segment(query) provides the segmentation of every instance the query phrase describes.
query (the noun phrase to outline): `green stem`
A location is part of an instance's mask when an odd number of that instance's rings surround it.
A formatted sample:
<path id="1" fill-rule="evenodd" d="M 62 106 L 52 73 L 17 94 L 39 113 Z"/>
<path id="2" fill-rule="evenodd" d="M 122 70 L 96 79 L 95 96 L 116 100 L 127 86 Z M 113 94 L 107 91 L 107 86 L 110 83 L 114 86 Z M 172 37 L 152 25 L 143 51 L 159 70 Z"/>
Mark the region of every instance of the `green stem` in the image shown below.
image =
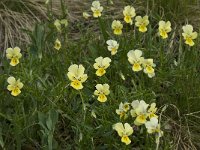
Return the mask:
<path id="1" fill-rule="evenodd" d="M 103 19 L 99 17 L 98 19 L 101 32 L 105 41 L 109 40 L 108 39 L 108 35 L 106 31 L 105 24 L 104 20 Z"/>
<path id="2" fill-rule="evenodd" d="M 21 150 L 21 141 L 20 128 L 19 124 L 18 120 L 19 122 L 18 118 L 17 120 L 18 116 L 15 116 L 14 119 L 14 128 L 15 136 L 16 144 L 16 148 L 17 150 Z"/>
<path id="3" fill-rule="evenodd" d="M 80 95 L 82 103 L 83 111 L 83 117 L 85 123 L 85 121 L 86 109 L 83 97 L 81 92 L 80 90 Z"/>
<path id="4" fill-rule="evenodd" d="M 160 149 L 159 148 L 159 139 L 158 142 L 156 146 L 156 150 Z"/>
<path id="5" fill-rule="evenodd" d="M 160 40 L 160 44 L 161 42 L 160 49 L 160 59 L 161 69 L 163 67 L 164 59 L 164 54 L 165 44 L 165 40 L 164 42 L 161 38 Z"/>

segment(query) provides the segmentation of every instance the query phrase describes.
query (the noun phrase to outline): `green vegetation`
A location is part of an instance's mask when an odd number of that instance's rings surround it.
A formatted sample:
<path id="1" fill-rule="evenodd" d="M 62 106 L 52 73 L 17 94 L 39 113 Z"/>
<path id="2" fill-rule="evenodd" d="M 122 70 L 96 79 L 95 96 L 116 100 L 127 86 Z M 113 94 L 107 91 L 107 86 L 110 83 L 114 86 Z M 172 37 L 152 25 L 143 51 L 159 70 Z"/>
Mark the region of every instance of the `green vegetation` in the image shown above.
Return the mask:
<path id="1" fill-rule="evenodd" d="M 121 6 L 113 4 L 109 1 L 101 4 L 104 8 L 103 12 L 101 17 L 96 19 L 92 17 L 74 22 L 68 21 L 68 26 L 61 24 L 61 32 L 59 32 L 54 24 L 55 19 L 68 19 L 70 15 L 70 11 L 66 11 L 65 2 L 61 0 L 61 12 L 59 16 L 53 10 L 51 0 L 48 5 L 41 4 L 40 14 L 47 19 L 45 22 L 38 21 L 38 15 L 35 10 L 36 3 L 31 1 L 30 9 L 26 4 L 21 9 L 22 1 L 17 1 L 12 2 L 4 0 L 0 4 L 0 27 L 5 31 L 2 38 L 5 48 L 19 46 L 22 51 L 22 57 L 16 66 L 11 66 L 9 61 L 1 50 L 0 79 L 0 121 L 0 145 L 2 149 L 9 150 L 15 149 L 19 150 L 36 149 L 60 150 L 81 149 L 85 150 L 92 149 L 131 149 L 136 148 L 148 150 L 156 150 L 155 137 L 147 132 L 144 127 L 137 127 L 133 125 L 134 120 L 131 117 L 126 120 L 120 120 L 119 115 L 115 114 L 121 102 L 127 102 L 131 103 L 134 100 L 143 100 L 147 103 L 156 103 L 158 108 L 158 114 L 161 118 L 161 128 L 164 134 L 160 139 L 159 149 L 165 150 L 180 149 L 191 150 L 200 149 L 200 112 L 199 108 L 200 94 L 200 65 L 199 61 L 200 55 L 200 41 L 199 36 L 194 40 L 195 45 L 191 47 L 185 44 L 182 34 L 182 26 L 188 23 L 194 26 L 194 31 L 198 32 L 199 24 L 196 20 L 200 11 L 198 1 L 177 1 L 169 0 L 168 2 L 159 0 L 136 2 L 134 3 L 130 0 L 122 2 Z M 143 71 L 137 72 L 133 72 L 132 67 L 129 62 L 127 56 L 128 51 L 138 49 L 142 50 L 144 58 L 153 58 L 155 65 L 155 77 L 149 78 Z M 148 29 L 146 33 L 139 32 L 133 21 L 133 25 L 126 24 L 123 20 L 123 10 L 125 5 L 133 5 L 136 9 L 136 14 L 141 16 L 148 15 L 150 23 L 147 27 Z M 82 90 L 75 90 L 70 85 L 70 81 L 67 76 L 68 68 L 73 64 L 82 64 L 88 77 Z M 126 146 L 120 139 L 116 132 L 112 129 L 112 125 L 118 122 L 129 122 L 134 128 L 134 133 L 130 136 L 132 143 Z M 106 70 L 106 74 L 101 77 L 97 77 L 93 66 L 95 59 L 100 56 L 105 57 L 110 57 L 112 61 L 109 68 Z M 104 103 L 99 102 L 94 94 L 96 84 L 101 84 L 106 83 L 110 85 L 110 94 L 107 96 L 108 100 Z M 11 76 L 20 79 L 24 86 L 18 96 L 14 97 L 7 89 L 8 84 L 7 79 Z M 158 34 L 158 22 L 162 19 L 166 21 L 171 21 L 172 26 L 172 30 L 168 35 L 168 39 L 162 39 Z M 124 26 L 122 35 L 118 36 L 113 34 L 111 26 L 114 19 L 121 20 Z M 118 41 L 119 47 L 117 54 L 112 56 L 107 49 L 106 41 L 110 39 Z M 116 12 L 109 12 L 109 8 L 117 7 L 116 11 L 122 12 L 113 18 L 109 15 Z M 62 45 L 60 50 L 56 50 L 54 46 L 56 39 L 60 40 Z M 3 10 L 8 8 L 13 11 L 5 11 L 5 13 L 9 13 L 10 18 L 1 17 Z M 28 15 L 36 16 L 31 23 L 27 17 L 27 12 L 35 12 Z M 12 18 L 13 12 L 18 12 L 18 18 Z M 21 26 L 24 22 L 29 26 Z M 89 2 L 88 11 L 92 5 Z M 22 32 L 25 37 L 22 36 L 18 37 Z M 33 23 L 35 21 L 35 25 L 32 30 Z M 16 7 L 19 3 L 21 7 Z M 46 6 L 46 15 L 44 12 Z M 89 12 L 91 16 L 93 12 Z"/>

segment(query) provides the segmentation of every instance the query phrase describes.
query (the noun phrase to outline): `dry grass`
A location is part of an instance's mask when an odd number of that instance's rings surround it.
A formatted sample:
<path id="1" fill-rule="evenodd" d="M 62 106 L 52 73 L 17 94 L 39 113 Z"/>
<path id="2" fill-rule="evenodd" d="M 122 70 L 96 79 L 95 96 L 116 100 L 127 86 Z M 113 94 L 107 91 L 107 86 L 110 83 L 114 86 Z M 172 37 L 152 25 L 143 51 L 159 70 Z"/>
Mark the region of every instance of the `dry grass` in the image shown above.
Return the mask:
<path id="1" fill-rule="evenodd" d="M 181 114 L 178 107 L 172 104 L 168 104 L 170 105 L 165 105 L 166 109 L 166 110 L 162 116 L 162 121 L 166 123 L 165 124 L 164 126 L 166 133 L 167 131 L 171 134 L 171 138 L 168 144 L 172 145 L 171 146 L 171 149 L 176 150 L 196 150 L 200 148 L 199 145 L 199 136 L 198 131 L 195 131 L 198 127 L 200 119 L 198 115 L 200 112 L 200 111 L 187 114 Z M 194 118 L 191 118 L 191 116 L 196 117 L 196 122 L 194 122 Z M 170 113 L 171 112 L 173 112 L 173 115 Z M 165 138 L 167 138 L 165 133 Z"/>
<path id="2" fill-rule="evenodd" d="M 29 42 L 29 38 L 26 33 L 23 32 L 22 29 L 32 29 L 34 26 L 36 22 L 40 22 L 45 20 L 48 18 L 46 12 L 46 7 L 44 1 L 45 0 L 26 0 L 20 1 L 16 0 L 10 1 L 12 0 L 4 0 L 0 2 L 0 34 L 1 32 L 0 41 L 0 49 L 5 49 L 8 47 L 13 47 L 17 45 L 22 45 L 23 43 L 27 43 Z M 53 10 L 55 13 L 59 12 L 59 3 L 54 1 Z"/>

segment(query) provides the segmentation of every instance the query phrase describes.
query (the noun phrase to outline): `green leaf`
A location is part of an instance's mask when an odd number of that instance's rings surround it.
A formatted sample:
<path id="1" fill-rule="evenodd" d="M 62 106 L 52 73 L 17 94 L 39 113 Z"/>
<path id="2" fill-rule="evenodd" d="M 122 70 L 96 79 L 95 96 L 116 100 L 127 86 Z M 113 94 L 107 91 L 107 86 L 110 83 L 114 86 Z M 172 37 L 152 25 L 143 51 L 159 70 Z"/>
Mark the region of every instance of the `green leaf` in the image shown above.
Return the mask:
<path id="1" fill-rule="evenodd" d="M 42 128 L 46 130 L 47 129 L 46 126 L 46 117 L 44 113 L 40 112 L 38 112 L 38 115 L 39 123 L 42 127 Z"/>
<path id="2" fill-rule="evenodd" d="M 4 145 L 5 145 L 3 140 L 2 133 L 2 128 L 0 128 L 0 144 L 3 149 L 4 149 Z"/>
<path id="3" fill-rule="evenodd" d="M 47 128 L 51 131 L 53 127 L 52 123 L 51 116 L 49 115 L 47 120 L 46 121 Z"/>
<path id="4" fill-rule="evenodd" d="M 50 110 L 49 114 L 51 118 L 53 127 L 55 127 L 55 126 L 58 121 L 58 112 L 56 110 L 52 109 L 53 110 Z"/>

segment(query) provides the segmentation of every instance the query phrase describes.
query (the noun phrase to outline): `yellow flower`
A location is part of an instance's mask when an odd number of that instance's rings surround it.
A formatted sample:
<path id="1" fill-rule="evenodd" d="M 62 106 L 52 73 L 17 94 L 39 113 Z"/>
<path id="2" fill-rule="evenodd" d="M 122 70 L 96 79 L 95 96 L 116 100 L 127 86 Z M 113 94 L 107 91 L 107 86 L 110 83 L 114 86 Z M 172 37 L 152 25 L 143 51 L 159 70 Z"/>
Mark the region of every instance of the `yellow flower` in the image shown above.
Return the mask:
<path id="1" fill-rule="evenodd" d="M 148 77 L 151 78 L 155 76 L 155 71 L 153 67 L 157 66 L 153 63 L 153 59 L 144 59 L 143 62 L 144 69 L 144 73 L 148 74 Z"/>
<path id="2" fill-rule="evenodd" d="M 54 21 L 54 25 L 59 33 L 60 31 L 61 33 L 61 28 L 63 24 L 66 28 L 68 24 L 68 23 L 67 19 L 63 19 L 61 20 L 57 19 Z"/>
<path id="3" fill-rule="evenodd" d="M 192 41 L 197 38 L 197 32 L 193 32 L 193 26 L 191 25 L 186 25 L 182 27 L 183 31 L 182 36 L 184 37 L 185 43 L 189 45 L 189 46 L 193 46 L 195 43 Z"/>
<path id="4" fill-rule="evenodd" d="M 142 32 L 146 32 L 147 30 L 147 26 L 149 23 L 148 16 L 140 17 L 142 16 L 138 16 L 135 18 L 136 22 L 135 24 L 138 28 L 139 26 L 139 31 Z"/>
<path id="5" fill-rule="evenodd" d="M 148 115 L 150 119 L 154 117 L 158 118 L 158 116 L 156 114 L 157 108 L 156 107 L 156 103 L 152 103 L 150 106 L 150 108 L 148 110 Z"/>
<path id="6" fill-rule="evenodd" d="M 102 58 L 104 57 L 99 57 L 95 59 L 96 64 L 95 62 L 94 65 L 93 65 L 96 70 L 97 68 L 96 75 L 98 76 L 102 76 L 106 73 L 106 69 L 110 66 L 111 59 L 108 57 Z"/>
<path id="7" fill-rule="evenodd" d="M 144 124 L 146 121 L 147 116 L 148 118 L 147 107 L 150 105 L 146 104 L 143 100 L 140 101 L 137 100 L 133 101 L 131 105 L 132 105 L 133 109 L 131 111 L 131 115 L 132 117 L 136 117 L 135 122 L 134 120 L 134 124 L 138 126 Z"/>
<path id="8" fill-rule="evenodd" d="M 85 69 L 82 65 L 78 65 L 74 64 L 72 65 L 68 68 L 68 72 L 67 75 L 69 79 L 71 82 L 70 87 L 71 85 L 74 89 L 79 90 L 83 88 L 83 87 L 82 83 L 86 81 L 88 77 L 87 74 L 84 74 Z"/>
<path id="9" fill-rule="evenodd" d="M 61 27 L 60 20 L 56 19 L 54 22 L 54 25 L 60 33 L 61 30 Z"/>
<path id="10" fill-rule="evenodd" d="M 118 45 L 117 41 L 113 40 L 107 40 L 107 42 L 106 42 L 108 45 L 108 47 L 107 47 L 110 52 L 111 50 L 111 55 L 115 55 L 116 54 L 119 47 L 119 43 Z"/>
<path id="11" fill-rule="evenodd" d="M 147 128 L 147 132 L 151 134 L 152 133 L 158 132 L 157 133 L 161 132 L 160 128 L 160 124 L 158 123 L 158 119 L 155 117 L 154 117 L 149 120 L 151 121 L 147 121 L 145 124 L 146 128 Z"/>
<path id="12" fill-rule="evenodd" d="M 109 85 L 107 84 L 98 84 L 95 86 L 96 88 L 95 92 L 94 90 L 94 95 L 98 96 L 97 100 L 101 102 L 103 102 L 107 101 L 107 99 L 106 95 L 109 95 L 110 94 Z"/>
<path id="13" fill-rule="evenodd" d="M 159 20 L 159 33 L 162 38 L 165 39 L 168 37 L 168 33 L 171 32 L 171 25 L 170 21 L 168 21 L 166 22 L 161 20 L 160 22 Z"/>
<path id="14" fill-rule="evenodd" d="M 131 109 L 131 115 L 132 117 L 136 117 L 137 115 L 135 109 L 139 106 L 140 102 L 137 100 L 133 100 L 135 101 L 132 101 L 131 105 L 133 109 Z"/>
<path id="15" fill-rule="evenodd" d="M 142 70 L 142 65 L 141 67 L 144 58 L 140 56 L 142 56 L 142 51 L 138 50 L 132 50 L 128 52 L 127 57 L 128 55 L 128 61 L 131 62 L 129 63 L 133 65 L 132 68 L 133 71 L 137 72 Z"/>
<path id="16" fill-rule="evenodd" d="M 119 116 L 120 114 L 120 119 L 124 117 L 125 120 L 127 118 L 127 114 L 126 114 L 130 108 L 129 103 L 127 103 L 127 102 L 123 104 L 122 101 L 119 106 L 119 109 L 116 109 L 116 112 Z"/>
<path id="17" fill-rule="evenodd" d="M 61 43 L 57 38 L 54 44 L 54 48 L 57 50 L 60 50 L 61 46 Z"/>
<path id="18" fill-rule="evenodd" d="M 16 66 L 19 62 L 19 60 L 22 56 L 21 52 L 19 51 L 21 51 L 19 47 L 15 47 L 14 49 L 12 48 L 8 48 L 6 51 L 6 55 L 7 59 L 11 59 L 10 65 L 12 66 Z"/>
<path id="19" fill-rule="evenodd" d="M 114 20 L 112 23 L 112 29 L 114 30 L 114 34 L 119 35 L 123 34 L 122 33 L 122 30 L 123 26 L 121 22 L 118 20 Z"/>
<path id="20" fill-rule="evenodd" d="M 148 133 L 151 134 L 155 133 L 156 135 L 156 143 L 160 142 L 159 141 L 159 138 L 163 136 L 163 132 L 160 128 L 160 124 L 158 123 L 158 119 L 155 117 L 153 117 L 149 120 L 151 121 L 147 121 L 145 124 L 145 128 L 146 127 Z"/>
<path id="21" fill-rule="evenodd" d="M 93 17 L 97 18 L 100 17 L 103 10 L 103 7 L 101 6 L 99 1 L 94 1 L 93 0 L 91 9 L 93 13 Z"/>
<path id="22" fill-rule="evenodd" d="M 91 15 L 86 12 L 83 12 L 83 17 L 86 19 L 88 19 Z"/>
<path id="23" fill-rule="evenodd" d="M 11 91 L 11 95 L 16 96 L 20 94 L 21 92 L 22 86 L 23 88 L 23 83 L 19 81 L 21 80 L 19 79 L 17 80 L 13 77 L 9 77 L 7 80 L 7 81 L 9 84 L 7 87 L 8 90 Z"/>
<path id="24" fill-rule="evenodd" d="M 62 26 L 63 24 L 66 28 L 68 26 L 68 22 L 67 19 L 61 19 L 60 22 Z"/>
<path id="25" fill-rule="evenodd" d="M 117 123 L 113 125 L 113 129 L 117 131 L 118 135 L 121 137 L 121 142 L 126 143 L 124 144 L 128 145 L 132 142 L 131 141 L 128 136 L 132 135 L 133 133 L 133 128 L 127 123 L 124 124 L 124 125 L 121 123 Z"/>
<path id="26" fill-rule="evenodd" d="M 132 26 L 133 21 L 132 20 L 133 16 L 134 18 L 136 14 L 135 11 L 134 7 L 130 6 L 125 6 L 127 7 L 124 7 L 123 13 L 124 17 L 124 21 L 127 23 L 130 23 Z"/>

